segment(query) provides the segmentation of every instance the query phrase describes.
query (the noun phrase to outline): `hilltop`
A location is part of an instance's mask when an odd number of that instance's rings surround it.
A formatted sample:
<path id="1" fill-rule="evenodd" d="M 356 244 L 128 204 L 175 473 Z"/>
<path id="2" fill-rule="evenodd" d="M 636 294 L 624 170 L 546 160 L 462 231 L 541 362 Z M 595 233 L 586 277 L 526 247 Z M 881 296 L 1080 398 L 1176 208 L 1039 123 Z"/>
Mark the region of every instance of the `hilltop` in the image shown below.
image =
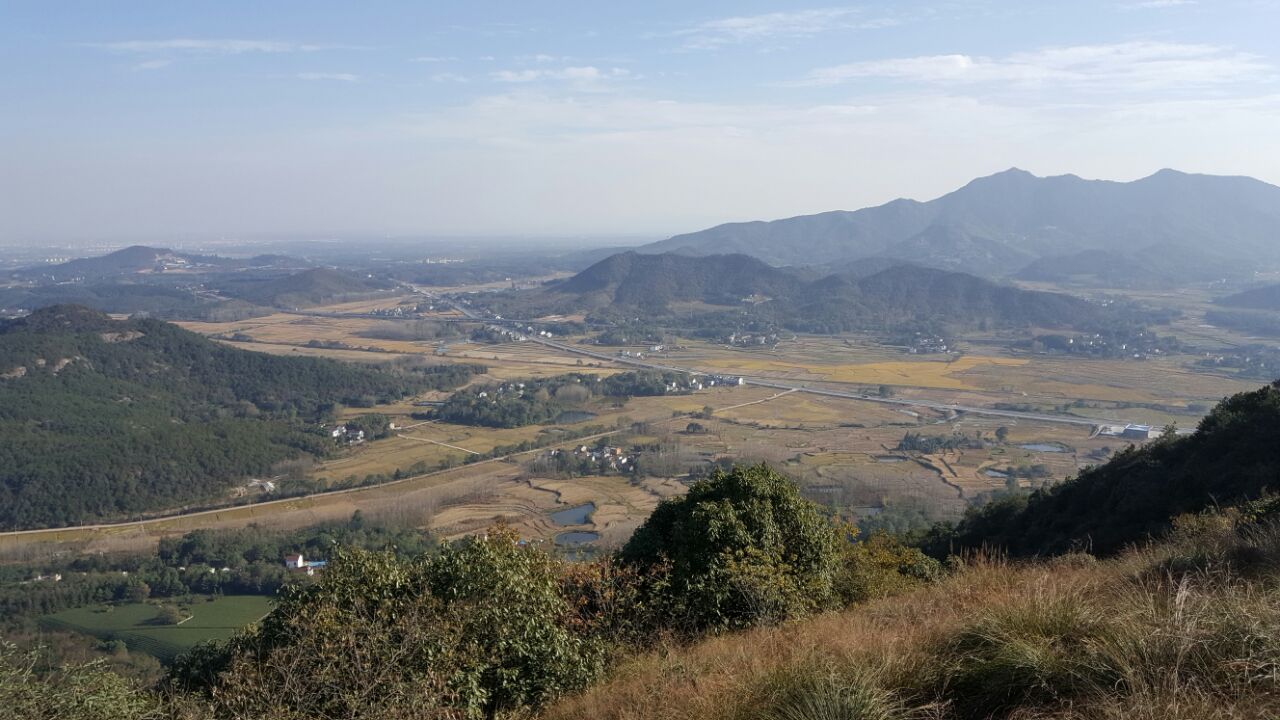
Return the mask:
<path id="1" fill-rule="evenodd" d="M 241 477 L 268 473 L 276 463 L 305 454 L 323 454 L 330 443 L 310 424 L 322 419 L 339 403 L 370 404 L 399 397 L 422 385 L 416 378 L 314 358 L 280 357 L 235 349 L 155 319 L 115 320 L 100 312 L 77 306 L 53 306 L 0 325 L 0 471 L 0 525 L 6 528 L 52 526 L 123 516 L 217 498 Z"/>
<path id="2" fill-rule="evenodd" d="M 699 255 L 742 252 L 776 265 L 830 264 L 870 257 L 892 258 L 992 277 L 1010 275 L 1032 265 L 1034 273 L 1044 273 L 1039 260 L 1064 258 L 1105 274 L 1109 270 L 1083 251 L 1101 251 L 1146 265 L 1154 256 L 1162 267 L 1158 274 L 1216 280 L 1234 262 L 1248 266 L 1280 264 L 1280 188 L 1251 178 L 1198 175 L 1166 170 L 1133 182 L 1086 180 L 1073 175 L 1038 177 L 1016 168 L 975 180 L 956 191 L 927 202 L 903 199 L 856 211 L 836 211 L 779 220 L 731 223 L 674 237 L 641 248 L 642 252 Z"/>
<path id="3" fill-rule="evenodd" d="M 25 268 L 14 274 L 20 277 L 64 282 L 76 280 L 87 281 L 117 278 L 133 275 L 161 273 L 175 271 L 225 271 L 250 268 L 287 267 L 296 266 L 300 262 L 280 255 L 265 255 L 242 259 L 188 253 L 165 248 L 135 245 L 97 257 L 81 258 L 54 265 Z"/>
<path id="4" fill-rule="evenodd" d="M 802 286 L 800 279 L 749 256 L 739 254 L 721 255 L 693 258 L 672 254 L 645 255 L 634 252 L 623 252 L 603 259 L 552 288 L 555 294 L 575 296 L 574 301 L 584 307 L 621 306 L 646 309 L 658 312 L 665 311 L 673 301 L 695 301 L 718 305 L 736 305 L 749 296 L 787 297 L 795 294 Z"/>
<path id="5" fill-rule="evenodd" d="M 879 329 L 920 322 L 973 326 L 980 324 L 1059 327 L 1084 325 L 1102 319 L 1101 308 L 1067 295 L 1022 290 L 967 274 L 909 265 L 868 261 L 874 271 L 867 275 L 854 267 L 812 280 L 744 255 L 715 255 L 692 257 L 673 254 L 647 255 L 628 251 L 606 258 L 561 283 L 549 287 L 532 300 L 556 307 L 611 311 L 617 314 L 644 313 L 653 318 L 672 311 L 673 303 L 698 303 L 702 312 L 740 310 L 789 328 L 818 330 Z"/>

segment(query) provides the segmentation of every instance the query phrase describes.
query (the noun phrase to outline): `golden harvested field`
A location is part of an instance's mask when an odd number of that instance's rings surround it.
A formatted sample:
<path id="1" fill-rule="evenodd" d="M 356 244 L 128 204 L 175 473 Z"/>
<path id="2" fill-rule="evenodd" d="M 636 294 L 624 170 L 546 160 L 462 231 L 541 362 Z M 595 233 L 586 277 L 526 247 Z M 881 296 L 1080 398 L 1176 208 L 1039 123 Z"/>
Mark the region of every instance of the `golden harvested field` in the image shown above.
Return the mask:
<path id="1" fill-rule="evenodd" d="M 963 356 L 950 361 L 901 361 L 829 365 L 815 364 L 799 364 L 783 360 L 744 358 L 740 360 L 722 359 L 709 359 L 705 364 L 712 370 L 792 379 L 875 385 L 883 384 L 959 390 L 977 389 L 964 378 L 963 374 L 976 368 L 999 368 L 1016 367 L 1028 364 L 1028 360 L 1011 358 L 970 356 Z"/>
<path id="2" fill-rule="evenodd" d="M 415 305 L 423 301 L 423 297 L 413 294 L 398 294 L 381 297 L 307 308 L 311 312 L 360 314 L 365 313 L 371 313 L 376 310 L 384 310 L 393 309 L 402 305 Z"/>
<path id="3" fill-rule="evenodd" d="M 898 407 L 873 403 L 853 403 L 839 399 L 798 393 L 793 393 L 772 401 L 719 412 L 716 416 L 746 423 L 756 423 L 768 427 L 801 428 L 824 427 L 843 424 L 877 425 L 911 421 Z"/>
<path id="4" fill-rule="evenodd" d="M 611 427 L 632 422 L 670 420 L 673 414 L 697 411 L 707 405 L 722 407 L 769 397 L 773 392 L 763 388 L 716 388 L 691 395 L 633 398 L 621 409 L 602 404 L 595 409 L 597 416 L 579 423 L 560 426 L 531 426 L 509 429 L 498 429 L 455 425 L 439 422 L 423 422 L 392 414 L 392 421 L 407 429 L 396 431 L 393 437 L 356 446 L 348 455 L 318 464 L 308 473 L 313 477 L 337 481 L 353 476 L 359 479 L 375 474 L 390 475 L 397 470 L 406 471 L 417 462 L 432 464 L 451 456 L 460 461 L 471 453 L 486 453 L 498 446 L 513 445 L 553 434 L 580 433 L 582 427 L 603 425 Z M 399 405 L 377 408 L 377 412 L 384 412 Z"/>
<path id="5" fill-rule="evenodd" d="M 0 534 L 0 552 L 7 558 L 42 557 L 54 552 L 95 553 L 154 549 L 160 538 L 179 535 L 199 529 L 226 529 L 258 524 L 284 529 L 303 527 L 348 518 L 358 509 L 370 516 L 383 516 L 404 524 L 425 524 L 438 507 L 483 494 L 500 478 L 512 477 L 519 472 L 518 466 L 498 461 L 491 461 L 376 486 L 173 517 L 110 525 L 19 533 Z"/>
<path id="6" fill-rule="evenodd" d="M 321 357 L 355 363 L 373 364 L 387 362 L 394 359 L 405 357 L 408 353 L 391 353 L 344 349 L 316 348 L 286 344 L 254 342 L 242 342 L 224 341 L 227 345 L 241 349 L 278 355 L 312 357 Z"/>
<path id="7" fill-rule="evenodd" d="M 1184 357 L 1139 361 L 1115 360 L 1094 360 L 1084 361 L 1059 358 L 1038 357 L 1018 367 L 975 368 L 964 374 L 967 381 L 984 390 L 1058 399 L 1083 399 L 1119 402 L 1152 403 L 1175 405 L 1191 402 L 1215 402 L 1224 396 L 1252 388 L 1253 384 L 1189 370 L 1184 367 L 1189 358 Z"/>

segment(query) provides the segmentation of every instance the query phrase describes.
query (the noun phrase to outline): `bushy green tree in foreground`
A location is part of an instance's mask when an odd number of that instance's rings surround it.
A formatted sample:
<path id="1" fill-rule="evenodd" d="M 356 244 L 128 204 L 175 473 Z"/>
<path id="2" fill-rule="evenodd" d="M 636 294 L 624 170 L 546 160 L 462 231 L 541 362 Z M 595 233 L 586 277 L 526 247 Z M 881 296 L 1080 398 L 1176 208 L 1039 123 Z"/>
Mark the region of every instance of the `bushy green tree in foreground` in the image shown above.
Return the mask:
<path id="1" fill-rule="evenodd" d="M 645 572 L 660 572 L 649 591 L 650 610 L 670 619 L 677 631 L 689 633 L 767 624 L 834 606 L 838 600 L 835 586 L 844 542 L 837 528 L 820 513 L 817 505 L 801 497 L 794 483 L 763 464 L 717 472 L 692 486 L 687 495 L 663 501 L 622 550 L 620 561 Z"/>
<path id="2" fill-rule="evenodd" d="M 518 546 L 514 533 L 499 531 L 449 547 L 436 557 L 404 562 L 387 553 L 354 552 L 338 554 L 321 581 L 305 588 L 291 588 L 261 627 L 222 647 L 207 648 L 189 655 L 173 672 L 181 685 L 206 688 L 218 712 L 233 717 L 433 718 L 492 717 L 505 710 L 538 705 L 557 695 L 584 687 L 602 671 L 604 655 L 600 644 L 569 629 L 571 610 L 561 594 L 558 561 L 539 550 Z"/>

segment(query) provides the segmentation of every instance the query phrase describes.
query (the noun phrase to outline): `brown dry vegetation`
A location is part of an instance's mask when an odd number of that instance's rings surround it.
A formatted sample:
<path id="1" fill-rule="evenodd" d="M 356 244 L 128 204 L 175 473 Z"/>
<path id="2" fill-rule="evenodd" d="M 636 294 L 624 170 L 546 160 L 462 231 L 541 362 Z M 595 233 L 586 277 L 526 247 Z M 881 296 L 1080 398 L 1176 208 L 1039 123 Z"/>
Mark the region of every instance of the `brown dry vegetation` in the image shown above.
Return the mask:
<path id="1" fill-rule="evenodd" d="M 1280 595 L 1275 584 L 1280 554 L 1280 532 L 1275 525 L 1238 536 L 1224 524 L 1214 528 L 1197 527 L 1168 543 L 1102 563 L 1082 554 L 1024 566 L 983 558 L 936 585 L 797 623 L 716 638 L 687 648 L 671 647 L 626 662 L 607 683 L 551 707 L 539 716 L 544 720 L 591 718 L 626 720 L 821 720 L 841 718 L 1110 718 L 1132 720 L 1276 717 L 1280 710 Z"/>

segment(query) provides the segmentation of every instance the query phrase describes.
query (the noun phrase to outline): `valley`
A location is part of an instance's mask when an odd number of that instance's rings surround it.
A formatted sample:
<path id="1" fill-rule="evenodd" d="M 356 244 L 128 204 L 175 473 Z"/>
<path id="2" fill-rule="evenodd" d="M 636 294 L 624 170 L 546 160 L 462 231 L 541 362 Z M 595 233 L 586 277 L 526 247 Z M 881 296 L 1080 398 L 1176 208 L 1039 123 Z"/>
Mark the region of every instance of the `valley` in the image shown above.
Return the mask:
<path id="1" fill-rule="evenodd" d="M 1093 435 L 1099 423 L 1194 426 L 1203 410 L 1221 397 L 1250 388 L 1250 383 L 1187 368 L 1193 358 L 1182 354 L 1143 360 L 1077 360 L 1011 351 L 996 332 L 955 341 L 951 354 L 914 355 L 880 341 L 874 334 L 812 335 L 792 333 L 767 346 L 744 347 L 667 333 L 659 350 L 649 345 L 602 347 L 592 343 L 593 333 L 478 343 L 467 334 L 485 326 L 509 327 L 448 298 L 470 299 L 494 287 L 462 287 L 443 293 L 428 290 L 228 322 L 184 322 L 180 325 L 232 347 L 281 356 L 321 357 L 359 363 L 482 363 L 488 370 L 471 383 L 554 377 L 569 372 L 607 376 L 640 366 L 669 368 L 747 382 L 668 397 L 632 398 L 623 405 L 603 403 L 574 423 L 506 429 L 471 427 L 418 418 L 449 394 L 433 391 L 371 408 L 345 407 L 338 419 L 375 412 L 386 417 L 398 430 L 325 459 L 289 470 L 311 493 L 278 500 L 252 498 L 251 504 L 115 525 L 0 534 L 0 552 L 13 559 L 54 553 L 146 550 L 161 539 L 203 528 L 234 528 L 256 523 L 290 529 L 344 518 L 357 511 L 453 537 L 474 532 L 499 519 L 532 540 L 551 541 L 560 530 L 547 517 L 566 503 L 595 502 L 603 512 L 580 530 L 597 533 L 600 547 L 617 546 L 661 498 L 684 488 L 672 479 L 720 458 L 774 463 L 796 478 L 806 496 L 871 526 L 952 518 L 987 495 L 1063 478 L 1104 459 L 1128 441 Z M 613 438 L 622 445 L 656 445 L 662 468 L 654 475 L 539 477 L 533 461 L 545 452 Z M 987 438 L 977 446 L 927 454 L 896 450 L 906 432 Z M 423 323 L 434 323 L 442 336 L 428 340 L 398 339 L 386 329 Z M 685 432 L 691 421 L 702 426 L 698 433 Z"/>

